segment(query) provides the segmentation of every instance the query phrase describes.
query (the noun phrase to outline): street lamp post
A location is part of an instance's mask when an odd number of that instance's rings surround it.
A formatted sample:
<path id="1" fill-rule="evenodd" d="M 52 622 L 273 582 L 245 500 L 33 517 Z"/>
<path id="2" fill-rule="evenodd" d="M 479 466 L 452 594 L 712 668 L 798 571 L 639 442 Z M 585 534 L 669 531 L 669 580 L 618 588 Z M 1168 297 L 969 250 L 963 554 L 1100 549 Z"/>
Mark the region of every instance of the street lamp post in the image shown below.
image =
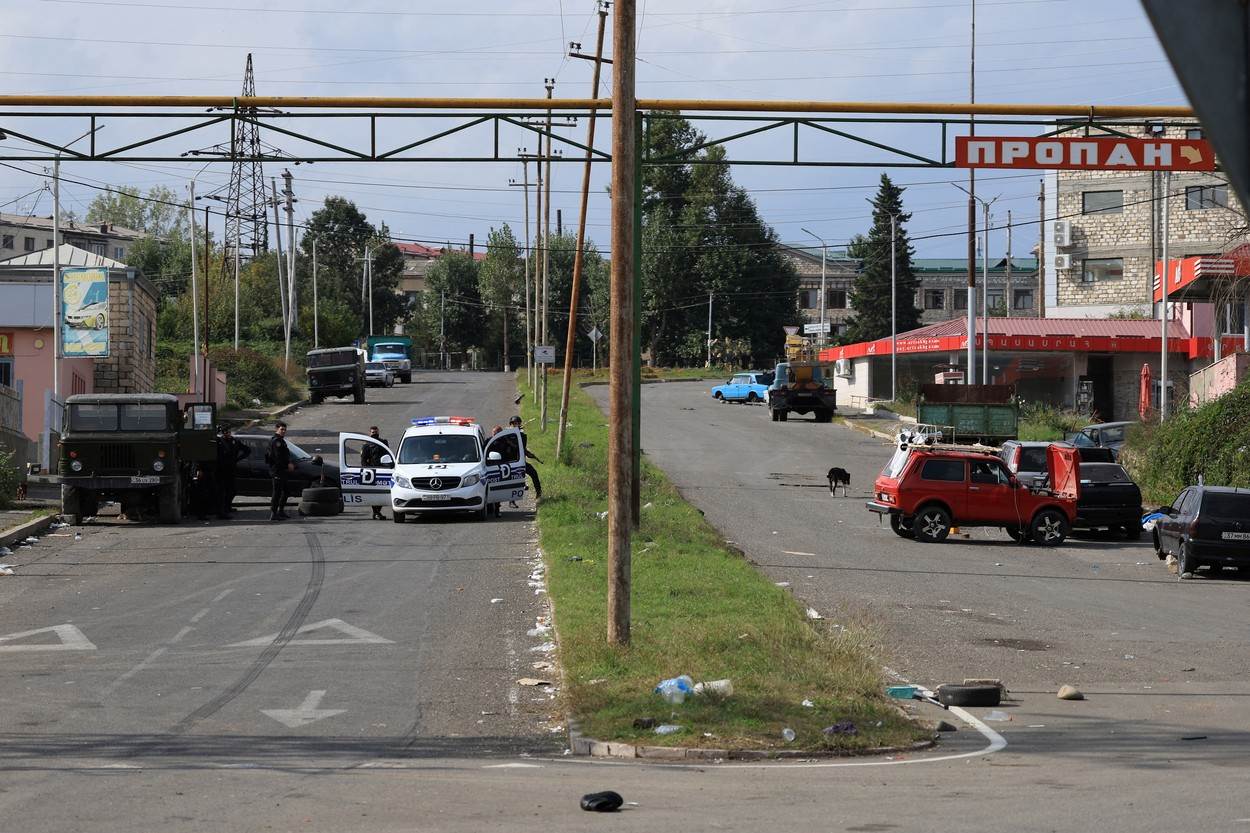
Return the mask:
<path id="1" fill-rule="evenodd" d="M 987 201 L 955 183 L 950 183 L 983 206 L 984 222 L 984 240 L 982 289 L 985 343 L 982 350 L 982 384 L 988 384 L 988 352 L 989 344 L 988 321 L 989 317 L 988 300 L 988 254 L 990 223 L 990 206 L 998 199 L 998 195 Z M 974 348 L 976 332 L 975 297 L 975 289 L 970 286 L 968 316 L 969 324 L 968 331 L 969 361 L 967 383 L 972 384 L 975 377 L 975 365 Z"/>
<path id="2" fill-rule="evenodd" d="M 819 302 L 820 308 L 820 315 L 819 320 L 820 326 L 819 341 L 822 346 L 827 345 L 826 320 L 826 284 L 827 246 L 823 238 L 804 228 L 801 230 L 816 239 L 821 245 L 822 250 L 821 267 L 821 286 Z"/>

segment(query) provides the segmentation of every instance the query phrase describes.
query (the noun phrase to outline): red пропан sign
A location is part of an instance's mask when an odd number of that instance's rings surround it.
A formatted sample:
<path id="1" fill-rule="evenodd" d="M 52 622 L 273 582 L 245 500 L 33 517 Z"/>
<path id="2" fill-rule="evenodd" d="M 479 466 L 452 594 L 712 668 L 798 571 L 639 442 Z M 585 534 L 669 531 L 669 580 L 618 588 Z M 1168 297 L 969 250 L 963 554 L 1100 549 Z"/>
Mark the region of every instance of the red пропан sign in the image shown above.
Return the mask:
<path id="1" fill-rule="evenodd" d="M 1156 170 L 1213 171 L 1216 163 L 1214 152 L 1209 142 L 1202 139 L 1165 139 L 1110 137 L 999 137 L 960 136 L 956 138 L 956 167 L 969 168 L 1095 170 Z"/>

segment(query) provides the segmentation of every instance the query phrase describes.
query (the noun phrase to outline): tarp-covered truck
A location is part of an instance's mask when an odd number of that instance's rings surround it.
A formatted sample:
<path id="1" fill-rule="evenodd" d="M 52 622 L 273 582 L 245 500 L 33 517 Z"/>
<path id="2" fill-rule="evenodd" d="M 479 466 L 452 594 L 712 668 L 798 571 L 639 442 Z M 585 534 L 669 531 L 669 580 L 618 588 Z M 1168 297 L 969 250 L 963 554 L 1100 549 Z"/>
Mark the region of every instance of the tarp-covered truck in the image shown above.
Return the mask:
<path id="1" fill-rule="evenodd" d="M 920 399 L 917 409 L 917 423 L 939 427 L 942 433 L 942 441 L 950 443 L 965 443 L 978 442 L 989 445 L 996 445 L 1018 436 L 1018 407 L 1015 401 L 1015 390 L 1013 385 L 995 385 L 925 384 L 920 386 Z"/>
<path id="2" fill-rule="evenodd" d="M 399 379 L 405 383 L 410 383 L 412 379 L 412 340 L 410 336 L 400 335 L 371 335 L 367 340 L 368 361 L 381 362 Z"/>

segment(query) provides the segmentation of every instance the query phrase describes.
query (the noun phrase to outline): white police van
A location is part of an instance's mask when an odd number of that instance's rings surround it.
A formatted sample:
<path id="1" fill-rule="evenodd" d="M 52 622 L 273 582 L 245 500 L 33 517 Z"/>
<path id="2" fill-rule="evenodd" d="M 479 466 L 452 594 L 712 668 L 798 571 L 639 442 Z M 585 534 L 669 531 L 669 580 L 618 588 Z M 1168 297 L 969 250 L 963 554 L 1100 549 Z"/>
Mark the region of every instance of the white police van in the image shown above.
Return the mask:
<path id="1" fill-rule="evenodd" d="M 395 451 L 361 435 L 340 435 L 340 474 L 345 502 L 355 505 L 389 505 L 397 524 L 409 517 L 429 512 L 470 512 L 485 520 L 492 505 L 525 497 L 525 470 L 523 441 L 519 430 L 507 429 L 489 438 L 472 418 L 456 416 L 414 418 Z M 350 454 L 344 454 L 343 439 L 375 443 L 382 465 L 371 467 L 354 466 Z"/>

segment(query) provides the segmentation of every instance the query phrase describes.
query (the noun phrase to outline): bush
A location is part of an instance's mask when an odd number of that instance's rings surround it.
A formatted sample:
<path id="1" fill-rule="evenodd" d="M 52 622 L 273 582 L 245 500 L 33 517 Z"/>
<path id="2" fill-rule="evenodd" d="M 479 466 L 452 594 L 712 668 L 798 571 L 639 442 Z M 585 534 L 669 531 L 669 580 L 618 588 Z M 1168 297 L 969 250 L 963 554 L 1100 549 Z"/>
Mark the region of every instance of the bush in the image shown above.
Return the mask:
<path id="1" fill-rule="evenodd" d="M 11 508 L 16 498 L 18 485 L 21 481 L 21 476 L 14 455 L 11 451 L 0 449 L 0 509 L 7 509 Z"/>
<path id="2" fill-rule="evenodd" d="M 1250 381 L 1245 381 L 1223 396 L 1196 409 L 1181 409 L 1163 424 L 1142 424 L 1131 431 L 1120 458 L 1139 484 L 1148 503 L 1168 504 L 1185 488 L 1196 483 L 1200 475 L 1208 485 L 1250 487 Z"/>
<path id="3" fill-rule="evenodd" d="M 1078 431 L 1089 423 L 1088 414 L 1058 408 L 1043 402 L 1020 402 L 1018 434 L 1019 439 L 1031 441 L 1049 441 L 1062 440 L 1066 434 Z"/>
<path id="4" fill-rule="evenodd" d="M 271 358 L 249 348 L 241 347 L 237 350 L 230 347 L 220 346 L 210 348 L 209 357 L 215 367 L 227 374 L 230 405 L 237 408 L 249 408 L 254 406 L 254 399 L 269 404 L 284 404 L 296 401 L 300 394 L 295 380 L 283 372 L 280 359 Z M 292 374 L 299 372 L 299 365 L 292 361 Z"/>

